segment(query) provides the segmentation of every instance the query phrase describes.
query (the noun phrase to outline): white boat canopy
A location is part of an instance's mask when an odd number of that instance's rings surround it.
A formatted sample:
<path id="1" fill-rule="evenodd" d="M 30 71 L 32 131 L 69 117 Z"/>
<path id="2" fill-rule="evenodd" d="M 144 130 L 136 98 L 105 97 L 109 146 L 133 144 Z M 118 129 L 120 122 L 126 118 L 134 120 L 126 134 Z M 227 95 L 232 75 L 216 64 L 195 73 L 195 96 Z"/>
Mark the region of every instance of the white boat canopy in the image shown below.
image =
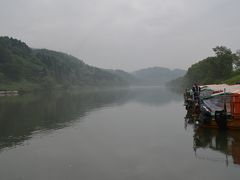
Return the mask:
<path id="1" fill-rule="evenodd" d="M 231 93 L 240 93 L 240 85 L 238 84 L 234 85 L 220 84 L 213 84 L 209 85 L 204 85 L 200 86 L 201 90 L 207 90 L 207 89 L 209 90 L 222 92 Z"/>

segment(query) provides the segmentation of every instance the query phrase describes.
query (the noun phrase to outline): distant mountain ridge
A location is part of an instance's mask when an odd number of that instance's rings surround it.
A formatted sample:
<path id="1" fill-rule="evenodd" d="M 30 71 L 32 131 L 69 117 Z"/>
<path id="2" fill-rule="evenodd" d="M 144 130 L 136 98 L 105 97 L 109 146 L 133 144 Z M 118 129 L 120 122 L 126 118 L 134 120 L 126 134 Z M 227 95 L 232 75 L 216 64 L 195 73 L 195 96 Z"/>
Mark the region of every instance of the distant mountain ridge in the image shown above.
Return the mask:
<path id="1" fill-rule="evenodd" d="M 117 69 L 113 70 L 111 69 L 106 70 L 122 78 L 130 85 L 139 85 L 140 81 L 141 80 L 137 78 L 134 74 L 127 72 L 123 70 Z"/>
<path id="2" fill-rule="evenodd" d="M 162 85 L 168 82 L 177 78 L 185 75 L 186 73 L 186 71 L 181 69 L 176 69 L 172 70 L 168 68 L 160 67 L 156 67 L 153 67 L 141 69 L 133 72 L 132 74 L 137 78 L 142 81 L 145 85 Z"/>

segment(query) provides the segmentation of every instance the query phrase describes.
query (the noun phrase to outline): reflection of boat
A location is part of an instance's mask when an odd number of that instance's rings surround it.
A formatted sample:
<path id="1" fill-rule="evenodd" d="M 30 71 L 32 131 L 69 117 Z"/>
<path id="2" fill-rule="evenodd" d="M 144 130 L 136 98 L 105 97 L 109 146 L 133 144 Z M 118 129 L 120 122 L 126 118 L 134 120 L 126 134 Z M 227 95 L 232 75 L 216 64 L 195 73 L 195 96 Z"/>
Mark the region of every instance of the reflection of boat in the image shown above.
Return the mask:
<path id="1" fill-rule="evenodd" d="M 208 127 L 218 128 L 225 129 L 240 129 L 240 85 L 235 85 L 231 86 L 223 84 L 219 85 L 212 85 L 198 86 L 192 90 L 186 91 L 184 95 L 185 99 L 185 104 L 187 111 L 195 117 L 196 121 L 203 126 Z M 194 89 L 198 89 L 197 92 Z"/>
<path id="2" fill-rule="evenodd" d="M 225 161 L 227 165 L 231 162 L 230 158 L 232 158 L 232 163 L 238 165 L 240 165 L 240 132 L 238 131 L 217 131 L 216 129 L 202 128 L 198 128 L 195 133 L 194 136 L 194 143 L 193 141 L 194 147 L 193 145 L 194 149 L 197 158 L 209 160 L 214 161 Z M 200 149 L 210 149 L 214 151 L 220 152 L 222 154 L 222 158 L 218 158 L 210 157 L 206 155 L 201 155 L 196 151 Z"/>
<path id="3" fill-rule="evenodd" d="M 16 96 L 20 93 L 17 91 L 3 90 L 0 90 L 0 96 Z"/>

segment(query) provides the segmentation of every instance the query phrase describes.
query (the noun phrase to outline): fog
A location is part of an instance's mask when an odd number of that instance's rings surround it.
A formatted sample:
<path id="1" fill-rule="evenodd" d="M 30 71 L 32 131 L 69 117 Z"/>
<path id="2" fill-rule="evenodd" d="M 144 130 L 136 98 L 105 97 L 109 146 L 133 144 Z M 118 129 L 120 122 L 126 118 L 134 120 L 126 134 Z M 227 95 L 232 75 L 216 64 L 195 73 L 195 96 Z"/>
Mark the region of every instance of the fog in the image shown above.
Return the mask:
<path id="1" fill-rule="evenodd" d="M 103 68 L 121 69 L 131 71 L 146 67 L 157 66 L 186 69 L 192 64 L 213 54 L 212 48 L 218 45 L 225 45 L 233 51 L 240 48 L 239 41 L 240 23 L 238 23 L 240 16 L 240 1 L 236 0 L 166 0 L 59 0 L 0 0 L 0 21 L 1 25 L 0 32 L 0 36 L 10 36 L 21 40 L 27 43 L 30 47 L 37 48 L 46 48 L 64 52 L 77 57 L 83 60 L 88 64 Z"/>

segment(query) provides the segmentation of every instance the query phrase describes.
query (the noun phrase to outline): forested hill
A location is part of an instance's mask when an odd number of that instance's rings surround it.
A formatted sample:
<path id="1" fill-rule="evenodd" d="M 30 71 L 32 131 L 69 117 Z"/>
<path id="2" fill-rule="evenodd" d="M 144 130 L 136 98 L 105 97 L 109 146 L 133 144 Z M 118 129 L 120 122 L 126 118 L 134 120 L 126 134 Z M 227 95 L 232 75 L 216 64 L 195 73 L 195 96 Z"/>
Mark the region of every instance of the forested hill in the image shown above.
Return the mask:
<path id="1" fill-rule="evenodd" d="M 169 86 L 176 88 L 182 88 L 180 89 L 186 88 L 191 86 L 195 83 L 200 84 L 204 84 L 223 83 L 232 84 L 239 83 L 240 81 L 240 50 L 235 53 L 233 53 L 230 48 L 229 50 L 227 47 L 222 46 L 218 46 L 212 49 L 215 53 L 215 56 L 208 57 L 194 64 L 190 67 L 189 67 L 187 72 L 186 75 L 170 82 Z"/>
<path id="2" fill-rule="evenodd" d="M 16 39 L 11 38 L 7 37 L 0 37 L 0 89 L 15 90 L 20 90 L 27 91 L 35 89 L 45 89 L 56 88 L 60 87 L 65 88 L 76 86 L 82 87 L 83 86 L 102 86 L 100 87 L 126 85 L 127 83 L 123 78 L 115 74 L 105 70 L 87 65 L 82 61 L 70 55 L 59 52 L 52 51 L 44 49 L 33 49 L 29 47 L 24 43 Z"/>
<path id="3" fill-rule="evenodd" d="M 142 81 L 142 83 L 146 84 L 147 85 L 162 85 L 169 81 L 185 75 L 186 71 L 181 69 L 177 69 L 171 70 L 167 68 L 161 67 L 151 67 L 149 68 L 141 69 L 137 71 L 133 72 L 133 73 L 136 77 L 137 78 Z"/>

